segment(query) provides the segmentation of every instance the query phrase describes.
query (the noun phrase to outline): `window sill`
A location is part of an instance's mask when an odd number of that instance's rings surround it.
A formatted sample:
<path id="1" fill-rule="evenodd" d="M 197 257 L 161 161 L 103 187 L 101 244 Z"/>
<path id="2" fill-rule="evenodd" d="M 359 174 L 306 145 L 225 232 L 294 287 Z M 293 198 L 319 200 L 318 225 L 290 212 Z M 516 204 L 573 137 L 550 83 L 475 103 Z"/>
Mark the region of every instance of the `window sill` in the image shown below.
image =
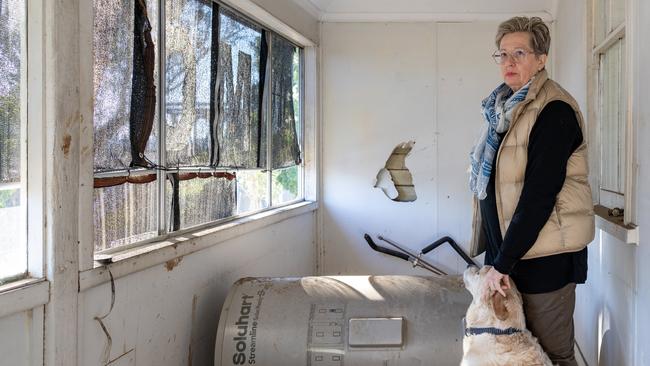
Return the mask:
<path id="1" fill-rule="evenodd" d="M 16 281 L 0 286 L 0 318 L 16 313 L 29 310 L 48 303 L 49 299 L 49 280 L 29 278 Z"/>
<path id="2" fill-rule="evenodd" d="M 638 245 L 638 226 L 631 224 L 624 224 L 623 217 L 615 217 L 609 216 L 607 207 L 595 204 L 594 209 L 596 221 L 596 227 L 606 232 L 624 243 Z"/>
<path id="3" fill-rule="evenodd" d="M 110 281 L 110 276 L 117 278 L 161 264 L 215 245 L 219 243 L 245 234 L 299 215 L 314 211 L 318 208 L 318 202 L 303 201 L 288 206 L 280 207 L 231 221 L 214 227 L 199 229 L 192 232 L 180 234 L 175 237 L 118 252 L 112 254 L 112 263 L 106 264 L 95 262 L 94 268 L 79 273 L 79 287 L 82 291 Z"/>

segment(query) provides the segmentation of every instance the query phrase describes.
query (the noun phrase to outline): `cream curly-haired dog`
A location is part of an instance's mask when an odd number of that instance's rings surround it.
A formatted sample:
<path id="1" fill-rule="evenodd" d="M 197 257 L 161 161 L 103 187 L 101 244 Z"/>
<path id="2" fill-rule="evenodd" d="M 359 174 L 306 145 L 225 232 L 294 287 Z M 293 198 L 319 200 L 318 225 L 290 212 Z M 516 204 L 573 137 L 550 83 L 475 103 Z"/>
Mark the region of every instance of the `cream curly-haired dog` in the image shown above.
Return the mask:
<path id="1" fill-rule="evenodd" d="M 473 300 L 467 311 L 465 321 L 465 333 L 463 341 L 463 358 L 460 366 L 491 365 L 526 366 L 537 365 L 552 366 L 551 362 L 534 336 L 526 328 L 521 295 L 511 281 L 511 289 L 505 290 L 507 297 L 497 293 L 487 299 L 483 298 L 484 278 L 491 266 L 485 266 L 479 270 L 476 266 L 472 266 L 465 271 L 463 277 L 465 286 L 472 294 Z"/>

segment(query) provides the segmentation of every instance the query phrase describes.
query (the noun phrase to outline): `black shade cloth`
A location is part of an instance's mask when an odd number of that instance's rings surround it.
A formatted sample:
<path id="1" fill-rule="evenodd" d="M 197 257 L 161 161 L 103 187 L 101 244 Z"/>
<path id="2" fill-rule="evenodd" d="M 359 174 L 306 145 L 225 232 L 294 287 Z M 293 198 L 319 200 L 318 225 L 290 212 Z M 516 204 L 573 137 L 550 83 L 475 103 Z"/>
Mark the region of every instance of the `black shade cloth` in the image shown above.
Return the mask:
<path id="1" fill-rule="evenodd" d="M 94 130 L 94 172 L 126 169 L 131 165 L 134 152 L 138 156 L 142 149 L 143 140 L 147 139 L 144 154 L 150 162 L 157 162 L 157 128 L 156 119 L 155 92 L 147 81 L 151 76 L 154 81 L 158 79 L 158 67 L 155 59 L 158 28 L 158 2 L 150 0 L 146 3 L 139 0 L 93 0 L 94 17 L 93 46 L 94 63 L 93 68 L 94 100 L 93 120 Z M 132 91 L 136 88 L 140 94 L 135 96 L 139 108 L 132 118 Z M 135 9 L 146 4 L 146 14 Z M 134 74 L 134 62 L 139 64 L 139 70 Z M 134 45 L 140 48 L 139 57 L 134 51 Z M 146 23 L 151 26 L 151 30 L 145 34 Z M 153 108 L 154 118 L 150 116 L 151 111 L 144 108 Z M 153 66 L 153 73 L 143 68 Z M 144 123 L 146 115 L 152 126 Z M 139 45 L 135 45 L 135 37 L 140 39 Z M 136 12 L 140 14 L 136 26 Z M 145 62 L 145 56 L 154 60 Z M 139 85 L 133 86 L 134 78 Z M 150 51 L 153 55 L 146 56 Z"/>
<path id="2" fill-rule="evenodd" d="M 211 145 L 210 136 L 210 85 L 211 71 L 210 64 L 212 52 L 213 34 L 212 20 L 214 15 L 212 2 L 208 0 L 177 0 L 168 3 L 165 23 L 166 35 L 165 43 L 166 59 L 165 91 L 166 109 L 165 113 L 166 135 L 165 147 L 166 151 L 166 165 L 173 167 L 209 166 Z"/>
<path id="3" fill-rule="evenodd" d="M 158 1 L 140 0 L 94 0 L 94 105 L 95 172 L 120 170 L 135 166 L 151 168 L 143 175 L 95 178 L 95 242 L 97 251 L 127 244 L 157 235 L 157 199 L 166 199 L 169 222 L 169 230 L 173 231 L 234 215 L 236 208 L 236 183 L 231 173 L 167 173 L 167 197 L 157 197 L 156 169 L 183 167 L 218 167 L 252 169 L 267 167 L 267 126 L 271 122 L 273 159 L 270 165 L 274 170 L 301 163 L 298 126 L 300 76 L 298 47 L 209 0 L 178 0 L 165 2 L 165 109 L 162 121 L 165 125 L 165 166 L 157 166 L 157 111 L 156 106 Z M 0 180 L 2 164 L 0 156 Z"/>
<path id="4" fill-rule="evenodd" d="M 299 96 L 299 91 L 293 88 L 299 88 L 300 82 L 299 57 L 299 49 L 289 42 L 278 36 L 274 35 L 272 39 L 271 55 L 272 61 L 272 79 L 271 83 L 272 102 L 272 169 L 278 169 L 301 164 L 300 148 L 296 123 L 296 109 L 299 109 L 299 99 L 294 97 Z"/>
<path id="5" fill-rule="evenodd" d="M 262 119 L 260 115 L 261 92 L 260 69 L 265 67 L 266 60 L 260 58 L 263 41 L 261 30 L 239 17 L 221 8 L 218 21 L 219 47 L 212 50 L 212 71 L 214 77 L 216 68 L 216 76 L 213 81 L 212 95 L 211 118 L 214 124 L 213 137 L 214 145 L 212 159 L 213 165 L 221 167 L 252 168 L 262 167 L 260 163 L 260 135 L 262 127 Z"/>
<path id="6" fill-rule="evenodd" d="M 134 23 L 132 88 L 130 110 L 130 124 L 131 166 L 145 167 L 150 165 L 145 158 L 145 151 L 154 123 L 156 100 L 156 90 L 154 77 L 155 61 L 155 52 L 151 34 L 152 27 L 149 22 L 146 6 L 146 0 L 135 0 L 134 5 L 135 18 Z"/>

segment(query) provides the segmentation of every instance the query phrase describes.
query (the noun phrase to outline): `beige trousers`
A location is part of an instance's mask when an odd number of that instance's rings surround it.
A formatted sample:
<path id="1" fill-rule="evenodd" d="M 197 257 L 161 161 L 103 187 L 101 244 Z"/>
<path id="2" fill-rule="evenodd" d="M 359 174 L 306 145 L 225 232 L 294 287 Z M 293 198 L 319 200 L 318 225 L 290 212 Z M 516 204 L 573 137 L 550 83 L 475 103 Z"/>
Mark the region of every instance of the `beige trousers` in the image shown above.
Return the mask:
<path id="1" fill-rule="evenodd" d="M 560 289 L 552 292 L 539 294 L 522 294 L 527 327 L 539 341 L 542 347 L 553 363 L 562 366 L 577 366 L 574 351 L 574 331 L 573 316 L 575 305 L 575 284 L 571 283 Z"/>

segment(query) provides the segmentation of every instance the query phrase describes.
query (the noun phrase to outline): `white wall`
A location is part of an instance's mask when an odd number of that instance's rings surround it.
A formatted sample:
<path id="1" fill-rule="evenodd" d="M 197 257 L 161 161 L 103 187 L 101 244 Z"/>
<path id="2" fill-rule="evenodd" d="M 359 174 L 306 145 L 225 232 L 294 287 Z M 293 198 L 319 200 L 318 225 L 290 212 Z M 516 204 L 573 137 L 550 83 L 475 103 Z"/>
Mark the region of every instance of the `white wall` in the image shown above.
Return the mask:
<path id="1" fill-rule="evenodd" d="M 647 172 L 650 168 L 648 145 L 650 141 L 650 132 L 648 128 L 649 106 L 644 102 L 637 104 L 639 115 L 637 142 L 639 150 L 638 158 L 639 170 L 637 202 L 638 223 L 641 229 L 641 239 L 638 247 L 625 244 L 605 232 L 597 230 L 596 239 L 589 247 L 589 269 L 587 283 L 578 287 L 575 317 L 577 341 L 589 365 L 650 365 L 650 353 L 646 350 L 649 333 L 650 318 L 645 310 L 650 299 L 650 272 L 643 258 L 649 258 L 650 250 L 643 234 L 643 228 L 650 224 L 650 218 L 647 213 L 650 208 L 648 199 L 650 192 L 647 187 L 650 182 L 650 176 Z M 574 95 L 585 112 L 587 92 L 586 69 L 587 65 L 586 54 L 587 47 L 586 30 L 586 1 L 559 1 L 555 32 L 556 68 L 556 79 Z M 641 81 L 638 101 L 647 101 L 650 96 L 650 90 L 647 86 L 650 76 L 645 67 L 639 67 L 639 73 L 634 78 Z M 650 59 L 650 54 L 646 48 L 641 51 L 640 65 L 646 64 Z M 639 1 L 642 7 L 641 14 L 650 15 L 650 5 L 643 1 Z M 647 34 L 650 29 L 646 24 L 644 29 L 639 29 L 636 34 Z M 594 121 L 589 121 L 589 128 L 596 128 Z"/>
<path id="2" fill-rule="evenodd" d="M 291 0 L 251 0 L 255 3 L 297 31 L 317 44 L 319 40 L 319 23 L 317 19 Z"/>
<path id="3" fill-rule="evenodd" d="M 79 366 L 104 365 L 110 360 L 112 366 L 136 365 L 212 365 L 214 357 L 214 343 L 221 306 L 232 283 L 242 276 L 301 276 L 314 274 L 316 257 L 315 231 L 315 214 L 311 212 L 282 221 L 177 259 L 178 263 L 159 265 L 118 278 L 115 282 L 115 306 L 103 321 L 113 342 L 105 359 L 107 339 L 96 318 L 105 315 L 110 309 L 111 287 L 108 283 L 78 293 L 78 228 L 92 226 L 92 218 L 78 222 L 78 189 L 79 169 L 80 127 L 83 123 L 79 110 L 81 69 L 88 71 L 88 64 L 78 65 L 91 58 L 79 53 L 79 39 L 89 32 L 80 35 L 78 17 L 80 4 L 88 4 L 85 0 L 59 0 L 50 2 L 40 11 L 45 15 L 44 50 L 38 49 L 44 56 L 45 99 L 43 131 L 47 131 L 43 156 L 47 183 L 44 189 L 47 227 L 43 229 L 47 237 L 45 259 L 50 289 L 50 302 L 44 306 L 0 318 L 0 366 L 44 365 Z M 318 21 L 288 0 L 276 1 L 254 0 L 269 12 L 309 38 L 318 40 Z M 61 141 L 67 141 L 67 148 L 62 148 Z"/>
<path id="4" fill-rule="evenodd" d="M 639 82 L 638 97 L 636 105 L 638 116 L 636 139 L 638 151 L 636 155 L 638 160 L 637 195 L 636 203 L 637 207 L 638 222 L 640 229 L 640 239 L 639 247 L 635 249 L 636 269 L 636 285 L 635 292 L 636 296 L 635 309 L 635 340 L 636 352 L 635 365 L 650 366 L 650 349 L 648 349 L 648 341 L 650 337 L 650 313 L 647 308 L 650 303 L 650 266 L 648 262 L 650 255 L 650 242 L 645 235 L 650 227 L 650 103 L 650 70 L 647 66 L 650 62 L 650 49 L 645 38 L 650 34 L 650 22 L 637 22 L 639 28 L 636 34 L 644 36 L 638 38 L 638 45 L 646 45 L 639 48 L 638 77 Z M 636 15 L 637 19 L 647 19 L 650 15 L 650 2 L 639 0 L 639 8 Z"/>
<path id="5" fill-rule="evenodd" d="M 382 234 L 417 251 L 443 235 L 450 235 L 464 247 L 468 243 L 471 211 L 470 196 L 467 187 L 467 172 L 469 151 L 481 125 L 480 102 L 499 82 L 498 69 L 490 57 L 494 49 L 493 37 L 497 23 L 323 23 L 322 28 L 323 131 L 323 190 L 322 195 L 324 274 L 425 273 L 414 270 L 405 262 L 373 252 L 363 240 L 363 233 Z M 416 144 L 406 163 L 412 174 L 418 199 L 410 204 L 390 201 L 380 190 L 373 188 L 375 176 L 397 144 L 414 139 Z M 459 272 L 464 266 L 450 248 L 441 248 L 427 257 L 451 272 Z"/>
<path id="6" fill-rule="evenodd" d="M 178 263 L 169 262 L 115 280 L 115 304 L 113 309 L 103 321 L 113 339 L 109 360 L 119 359 L 116 365 L 124 366 L 143 365 L 175 366 L 182 365 L 212 365 L 214 358 L 216 333 L 222 304 L 231 285 L 239 278 L 253 276 L 304 276 L 313 274 L 315 262 L 315 247 L 314 238 L 315 214 L 307 213 L 214 246 L 181 258 Z M 79 342 L 78 365 L 97 366 L 106 364 L 105 353 L 107 339 L 95 317 L 101 317 L 110 310 L 111 290 L 110 282 L 79 293 Z"/>
<path id="7" fill-rule="evenodd" d="M 35 309 L 17 313 L 0 318 L 0 365 L 23 366 L 32 366 L 42 364 L 43 356 L 42 345 L 43 347 L 43 307 L 41 306 Z"/>

